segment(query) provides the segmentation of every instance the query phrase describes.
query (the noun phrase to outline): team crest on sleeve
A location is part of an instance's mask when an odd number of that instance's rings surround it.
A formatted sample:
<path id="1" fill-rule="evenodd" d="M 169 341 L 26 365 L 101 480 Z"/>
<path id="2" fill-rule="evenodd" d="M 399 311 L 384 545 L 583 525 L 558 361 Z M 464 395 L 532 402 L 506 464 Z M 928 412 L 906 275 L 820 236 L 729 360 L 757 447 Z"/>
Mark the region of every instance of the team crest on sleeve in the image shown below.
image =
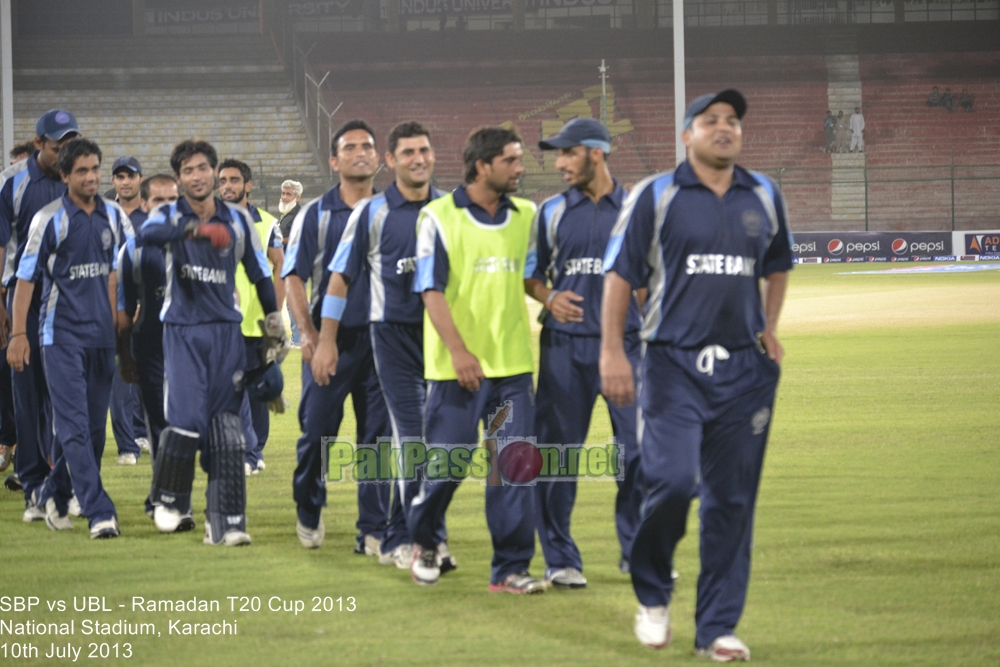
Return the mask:
<path id="1" fill-rule="evenodd" d="M 765 406 L 756 411 L 752 417 L 751 421 L 752 431 L 753 435 L 761 435 L 764 431 L 768 424 L 771 414 L 770 408 Z"/>
<path id="2" fill-rule="evenodd" d="M 112 233 L 110 229 L 104 229 L 101 234 L 101 239 L 104 250 L 108 250 L 111 246 L 113 241 L 113 237 Z"/>

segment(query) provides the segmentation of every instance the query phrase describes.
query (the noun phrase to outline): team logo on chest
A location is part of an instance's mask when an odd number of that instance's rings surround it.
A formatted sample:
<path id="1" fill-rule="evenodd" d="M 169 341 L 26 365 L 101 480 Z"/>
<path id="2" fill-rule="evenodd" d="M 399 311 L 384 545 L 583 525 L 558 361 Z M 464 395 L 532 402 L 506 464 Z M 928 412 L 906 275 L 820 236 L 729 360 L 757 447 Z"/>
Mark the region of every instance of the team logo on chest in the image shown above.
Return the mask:
<path id="1" fill-rule="evenodd" d="M 112 233 L 110 229 L 104 229 L 101 234 L 101 239 L 104 250 L 110 249 L 113 241 Z"/>
<path id="2" fill-rule="evenodd" d="M 763 218 L 758 211 L 752 210 L 746 210 L 742 213 L 741 222 L 745 230 L 748 237 L 758 237 L 763 227 Z"/>

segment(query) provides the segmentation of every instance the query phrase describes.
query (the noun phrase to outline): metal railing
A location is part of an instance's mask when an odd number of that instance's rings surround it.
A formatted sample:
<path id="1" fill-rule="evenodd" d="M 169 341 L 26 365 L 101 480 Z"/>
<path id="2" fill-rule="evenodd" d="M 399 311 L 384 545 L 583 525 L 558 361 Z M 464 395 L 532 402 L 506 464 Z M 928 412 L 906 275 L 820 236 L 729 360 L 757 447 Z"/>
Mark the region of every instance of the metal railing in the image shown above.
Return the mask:
<path id="1" fill-rule="evenodd" d="M 322 164 L 332 180 L 333 172 L 328 160 L 331 140 L 335 129 L 333 119 L 343 105 L 342 101 L 337 102 L 332 111 L 327 108 L 327 104 L 332 105 L 331 101 L 336 101 L 335 93 L 329 88 L 323 88 L 329 77 L 329 70 L 319 80 L 310 62 L 308 55 L 312 48 L 303 51 L 293 34 L 291 41 L 291 52 L 295 95 L 302 107 L 305 118 L 306 129 L 318 161 Z"/>

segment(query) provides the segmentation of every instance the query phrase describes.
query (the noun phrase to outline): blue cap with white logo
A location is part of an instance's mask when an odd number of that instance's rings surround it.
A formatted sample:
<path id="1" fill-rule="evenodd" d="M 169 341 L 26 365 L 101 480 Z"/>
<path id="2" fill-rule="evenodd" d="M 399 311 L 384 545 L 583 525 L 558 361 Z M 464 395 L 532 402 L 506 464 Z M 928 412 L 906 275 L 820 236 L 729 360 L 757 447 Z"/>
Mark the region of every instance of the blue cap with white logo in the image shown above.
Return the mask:
<path id="1" fill-rule="evenodd" d="M 580 145 L 599 148 L 606 154 L 611 153 L 611 135 L 605 126 L 595 119 L 583 118 L 577 118 L 566 123 L 557 135 L 539 142 L 539 147 L 543 150 L 550 150 L 570 148 Z"/>
<path id="2" fill-rule="evenodd" d="M 80 132 L 77 121 L 71 112 L 60 109 L 53 109 L 48 111 L 39 118 L 36 124 L 36 136 L 46 138 L 57 141 L 61 140 L 71 133 L 79 134 Z"/>
<path id="3" fill-rule="evenodd" d="M 121 170 L 126 169 L 134 173 L 141 173 L 141 166 L 137 158 L 130 156 L 123 156 L 115 160 L 112 169 L 112 176 Z"/>
<path id="4" fill-rule="evenodd" d="M 715 94 L 708 94 L 698 97 L 687 107 L 684 120 L 684 128 L 689 129 L 695 117 L 705 112 L 707 108 L 716 103 L 721 102 L 729 104 L 734 108 L 737 116 L 740 120 L 745 116 L 748 106 L 745 97 L 738 91 L 734 89 L 727 89 Z"/>

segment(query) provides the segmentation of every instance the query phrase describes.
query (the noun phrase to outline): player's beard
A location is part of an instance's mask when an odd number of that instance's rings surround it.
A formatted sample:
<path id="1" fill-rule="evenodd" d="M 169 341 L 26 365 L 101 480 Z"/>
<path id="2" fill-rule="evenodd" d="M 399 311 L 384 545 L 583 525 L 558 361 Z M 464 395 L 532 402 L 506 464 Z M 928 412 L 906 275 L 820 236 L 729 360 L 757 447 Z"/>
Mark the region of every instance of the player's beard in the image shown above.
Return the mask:
<path id="1" fill-rule="evenodd" d="M 296 206 L 297 202 L 293 200 L 289 202 L 279 201 L 278 206 L 279 213 L 284 216 L 286 215 Z"/>

